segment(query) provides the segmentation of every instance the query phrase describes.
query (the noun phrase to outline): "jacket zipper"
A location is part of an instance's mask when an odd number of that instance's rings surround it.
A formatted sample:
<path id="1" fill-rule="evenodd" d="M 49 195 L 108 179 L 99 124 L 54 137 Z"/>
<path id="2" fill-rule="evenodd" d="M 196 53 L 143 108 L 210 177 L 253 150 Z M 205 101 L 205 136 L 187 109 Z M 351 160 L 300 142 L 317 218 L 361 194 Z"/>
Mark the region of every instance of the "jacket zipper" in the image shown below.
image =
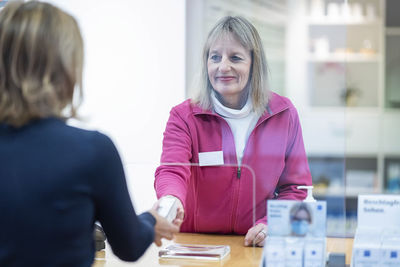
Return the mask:
<path id="1" fill-rule="evenodd" d="M 234 232 L 236 221 L 236 216 L 235 216 L 238 204 L 239 197 L 238 196 L 240 184 L 241 172 L 241 167 L 238 163 L 237 157 L 236 156 L 236 161 L 238 165 L 237 172 L 236 174 L 237 180 L 235 184 L 236 187 L 234 193 L 234 204 L 231 221 L 232 221 L 232 227 L 231 225 L 232 232 Z M 247 145 L 250 139 L 257 127 L 263 123 L 263 122 L 268 119 L 266 118 L 255 124 L 254 128 L 250 134 L 248 139 L 245 145 L 243 153 L 242 164 L 244 163 L 246 148 L 247 150 Z M 252 183 L 256 182 L 253 180 L 256 177 L 252 177 L 252 179 Z"/>
<path id="2" fill-rule="evenodd" d="M 238 201 L 239 197 L 238 197 L 240 185 L 241 169 L 240 165 L 238 164 L 238 160 L 236 155 L 236 163 L 238 167 L 237 166 L 236 174 L 236 178 L 238 178 L 234 180 L 234 184 L 233 201 L 233 207 L 231 217 L 231 231 L 234 232 L 234 227 L 236 220 L 235 216 L 238 204 Z M 219 115 L 218 117 L 225 122 L 230 132 L 233 139 L 234 148 L 235 156 L 236 154 L 236 145 L 234 142 L 233 134 L 228 123 L 222 118 Z"/>
<path id="3" fill-rule="evenodd" d="M 236 179 L 235 182 L 234 197 L 233 195 L 234 200 L 233 202 L 234 204 L 232 212 L 231 220 L 232 224 L 231 226 L 231 230 L 233 233 L 235 229 L 236 217 L 237 216 L 235 216 L 238 204 L 238 201 L 239 197 L 238 197 L 240 185 L 240 179 Z M 240 168 L 239 166 L 239 168 L 238 171 Z"/>
<path id="4" fill-rule="evenodd" d="M 239 194 L 240 184 L 241 173 L 242 171 L 238 161 L 237 156 L 236 157 L 236 162 L 238 166 L 236 175 L 237 179 L 235 183 L 234 198 L 234 204 L 231 221 L 232 221 L 232 224 L 231 227 L 233 233 L 235 229 L 236 219 L 236 215 L 235 215 L 237 210 L 239 197 L 238 194 Z M 243 164 L 245 156 L 245 152 L 247 147 L 248 141 L 249 143 L 250 138 L 257 127 L 267 119 L 263 119 L 263 120 L 256 124 L 254 128 L 250 134 L 248 139 L 245 145 L 243 153 L 242 164 Z M 232 135 L 233 137 L 233 134 L 231 130 Z M 254 182 L 253 180 L 252 183 Z"/>
<path id="5" fill-rule="evenodd" d="M 241 169 L 238 163 L 237 156 L 236 157 L 236 161 L 238 165 L 237 171 L 236 175 L 237 179 L 235 182 L 235 187 L 234 194 L 233 199 L 234 197 L 234 204 L 232 212 L 231 220 L 232 224 L 231 227 L 233 233 L 234 231 L 234 227 L 236 222 L 236 218 L 235 214 L 237 209 L 238 203 L 238 196 L 240 184 L 241 173 Z M 255 126 L 251 133 L 250 132 L 249 138 L 246 143 L 245 146 L 243 153 L 243 157 L 242 164 L 244 161 L 247 145 L 256 128 L 260 125 L 265 121 L 271 117 L 272 116 L 265 118 L 258 122 Z M 224 119 L 218 115 L 214 114 L 207 114 L 210 115 L 215 116 L 221 119 L 227 124 L 228 124 Z M 288 108 L 286 108 L 282 110 L 274 114 L 274 115 L 279 113 L 287 109 Z M 233 137 L 233 134 L 231 128 L 230 130 L 229 124 L 228 126 Z"/>

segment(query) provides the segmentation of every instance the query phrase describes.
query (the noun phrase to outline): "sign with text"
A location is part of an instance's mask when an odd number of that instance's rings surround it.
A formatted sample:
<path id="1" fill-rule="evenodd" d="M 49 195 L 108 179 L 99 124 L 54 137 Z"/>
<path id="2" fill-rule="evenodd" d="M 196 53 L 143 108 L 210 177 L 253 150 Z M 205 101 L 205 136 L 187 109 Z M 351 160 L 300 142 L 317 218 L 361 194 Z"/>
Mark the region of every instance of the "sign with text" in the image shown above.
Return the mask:
<path id="1" fill-rule="evenodd" d="M 291 200 L 268 200 L 267 204 L 268 208 L 268 233 L 272 236 L 293 236 L 302 237 L 306 236 L 321 237 L 325 237 L 326 229 L 326 201 L 306 202 Z"/>
<path id="2" fill-rule="evenodd" d="M 362 227 L 365 228 L 390 228 L 399 227 L 400 223 L 400 196 L 396 195 L 359 195 L 358 200 L 358 228 Z"/>

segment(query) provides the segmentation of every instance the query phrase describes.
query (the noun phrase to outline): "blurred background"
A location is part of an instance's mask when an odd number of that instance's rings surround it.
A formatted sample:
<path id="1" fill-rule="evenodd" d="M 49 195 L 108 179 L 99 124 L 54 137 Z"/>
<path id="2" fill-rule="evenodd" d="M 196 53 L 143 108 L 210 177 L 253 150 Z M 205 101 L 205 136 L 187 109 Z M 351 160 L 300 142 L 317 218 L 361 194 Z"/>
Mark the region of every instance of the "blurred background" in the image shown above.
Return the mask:
<path id="1" fill-rule="evenodd" d="M 302 125 L 305 144 L 313 179 L 315 198 L 328 200 L 328 236 L 353 236 L 356 227 L 357 201 L 358 194 L 371 193 L 400 194 L 400 15 L 400 0 L 219 0 L 113 0 L 50 0 L 55 4 L 75 16 L 80 24 L 85 43 L 84 91 L 85 101 L 81 109 L 82 121 L 71 121 L 73 125 L 99 130 L 111 136 L 120 151 L 125 167 L 128 183 L 136 209 L 140 212 L 150 208 L 156 199 L 153 187 L 154 172 L 160 158 L 163 133 L 170 109 L 184 100 L 196 86 L 201 66 L 201 49 L 208 32 L 218 19 L 227 15 L 242 15 L 254 23 L 263 40 L 269 67 L 271 89 L 280 94 L 289 97 L 298 109 Z"/>

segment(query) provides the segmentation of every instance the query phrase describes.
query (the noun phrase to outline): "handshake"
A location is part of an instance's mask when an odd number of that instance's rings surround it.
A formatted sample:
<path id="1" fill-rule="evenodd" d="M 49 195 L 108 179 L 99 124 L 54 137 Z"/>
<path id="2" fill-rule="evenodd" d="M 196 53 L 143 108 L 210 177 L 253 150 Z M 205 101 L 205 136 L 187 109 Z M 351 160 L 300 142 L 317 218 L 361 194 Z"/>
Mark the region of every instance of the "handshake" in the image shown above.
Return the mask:
<path id="1" fill-rule="evenodd" d="M 168 195 L 163 197 L 158 200 L 150 211 L 149 211 L 157 221 L 154 227 L 155 235 L 154 243 L 158 246 L 162 245 L 161 239 L 164 238 L 171 240 L 174 234 L 179 232 L 179 228 L 183 221 L 184 215 L 184 210 L 181 202 L 178 198 Z"/>

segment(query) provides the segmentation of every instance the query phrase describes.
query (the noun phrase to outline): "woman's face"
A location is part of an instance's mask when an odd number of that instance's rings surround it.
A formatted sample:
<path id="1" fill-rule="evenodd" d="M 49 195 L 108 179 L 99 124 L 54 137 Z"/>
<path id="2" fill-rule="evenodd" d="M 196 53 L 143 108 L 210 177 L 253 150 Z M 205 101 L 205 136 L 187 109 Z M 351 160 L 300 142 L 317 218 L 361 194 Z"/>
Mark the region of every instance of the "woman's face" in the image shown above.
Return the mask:
<path id="1" fill-rule="evenodd" d="M 248 92 L 246 88 L 249 78 L 251 66 L 251 55 L 250 51 L 240 44 L 240 42 L 231 34 L 229 34 L 216 40 L 211 46 L 209 51 L 209 55 L 207 63 L 209 80 L 213 88 L 217 93 L 217 95 L 225 106 L 236 109 L 240 109 L 246 101 Z"/>
<path id="2" fill-rule="evenodd" d="M 291 222 L 291 224 L 292 234 L 296 236 L 304 236 L 308 233 L 311 219 L 309 214 L 306 210 L 302 209 L 299 209 L 295 214 Z"/>
<path id="3" fill-rule="evenodd" d="M 303 209 L 301 209 L 297 211 L 294 217 L 294 219 L 299 220 L 304 220 L 309 221 L 310 219 L 310 217 L 307 211 Z"/>

